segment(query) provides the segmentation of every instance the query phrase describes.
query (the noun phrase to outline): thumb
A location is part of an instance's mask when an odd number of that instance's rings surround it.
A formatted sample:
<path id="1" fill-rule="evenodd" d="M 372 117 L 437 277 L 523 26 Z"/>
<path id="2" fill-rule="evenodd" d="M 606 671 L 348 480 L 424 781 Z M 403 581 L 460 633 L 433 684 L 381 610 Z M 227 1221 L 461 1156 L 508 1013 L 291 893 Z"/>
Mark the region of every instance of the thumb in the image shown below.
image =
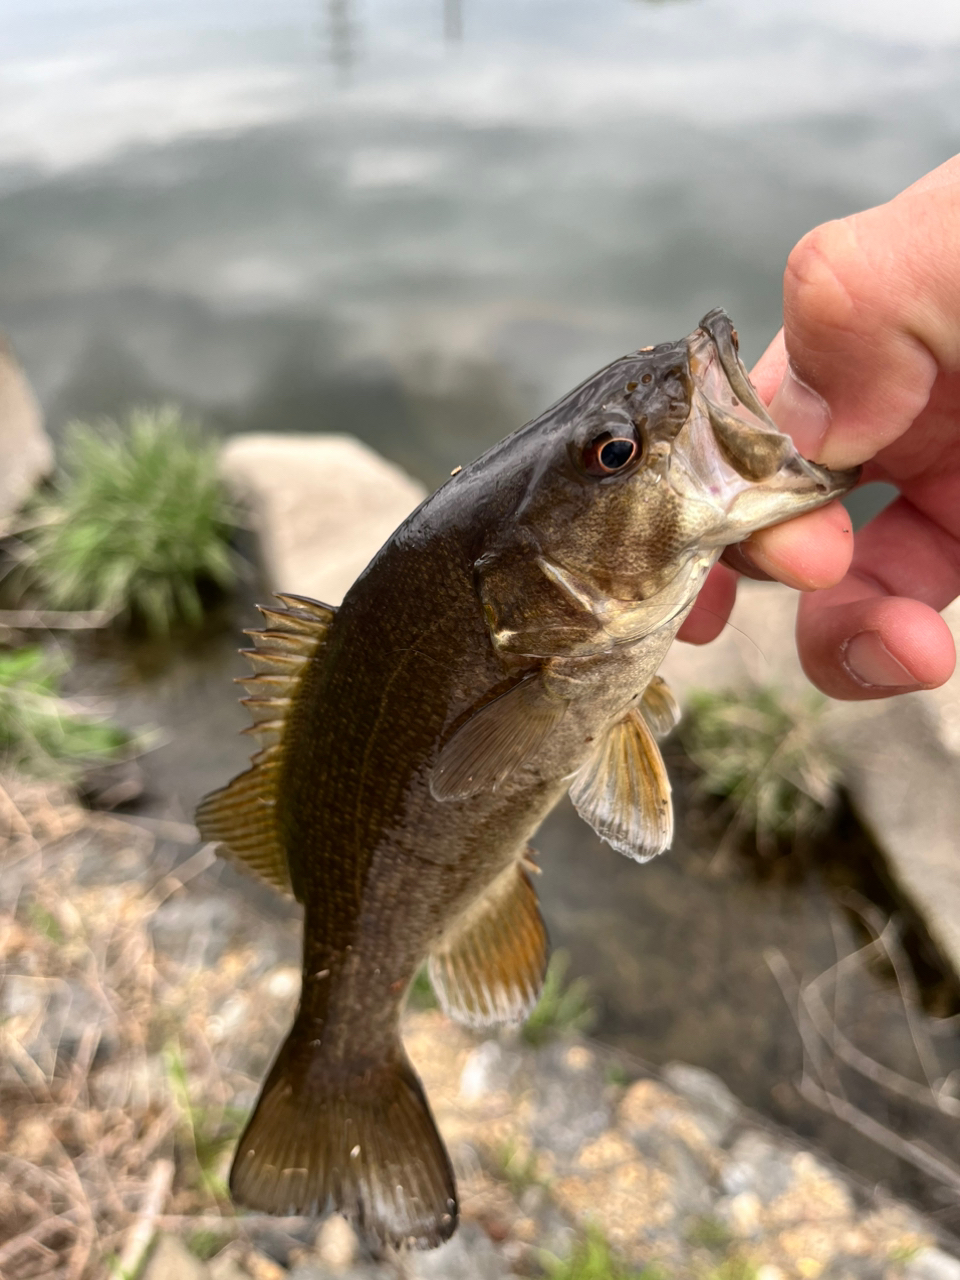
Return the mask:
<path id="1" fill-rule="evenodd" d="M 828 466 L 839 469 L 864 462 L 905 432 L 926 404 L 938 372 L 960 370 L 960 326 L 956 299 L 960 294 L 960 156 L 884 205 L 819 227 L 803 238 L 789 256 L 784 282 L 784 339 L 788 364 L 770 409 L 779 426 L 794 436 L 803 451 Z"/>

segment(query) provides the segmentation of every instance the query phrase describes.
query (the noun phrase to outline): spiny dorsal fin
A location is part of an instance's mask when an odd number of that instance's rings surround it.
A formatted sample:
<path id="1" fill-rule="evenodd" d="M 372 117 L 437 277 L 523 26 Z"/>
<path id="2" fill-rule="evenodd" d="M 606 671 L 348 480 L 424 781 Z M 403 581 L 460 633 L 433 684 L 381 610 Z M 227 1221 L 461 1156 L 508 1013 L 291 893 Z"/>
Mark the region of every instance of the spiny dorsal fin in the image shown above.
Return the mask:
<path id="1" fill-rule="evenodd" d="M 678 724 L 681 717 L 681 710 L 676 698 L 666 681 L 661 676 L 654 676 L 650 681 L 640 701 L 640 710 L 655 736 L 659 738 L 666 737 Z"/>
<path id="2" fill-rule="evenodd" d="M 461 726 L 443 747 L 431 775 L 430 786 L 434 798 L 440 801 L 466 798 L 486 790 L 496 790 L 522 765 L 533 758 L 565 714 L 567 704 L 549 693 L 537 675 L 524 679 L 505 693 L 486 704 Z"/>
<path id="3" fill-rule="evenodd" d="M 673 834 L 673 817 L 670 782 L 659 750 L 645 718 L 638 710 L 630 709 L 625 717 L 611 727 L 592 756 L 576 775 L 570 789 L 570 797 L 581 816 L 591 825 L 598 835 L 619 851 L 639 861 L 645 861 L 669 848 Z"/>
<path id="4" fill-rule="evenodd" d="M 550 949 L 535 893 L 522 863 L 510 864 L 450 930 L 429 957 L 429 977 L 445 1014 L 474 1028 L 500 1023 L 519 1023 L 527 1018 L 539 999 Z"/>
<path id="5" fill-rule="evenodd" d="M 252 758 L 252 767 L 203 799 L 197 811 L 197 824 L 204 840 L 221 842 L 223 855 L 243 865 L 271 885 L 289 893 L 291 889 L 287 860 L 275 819 L 276 786 L 282 757 L 284 724 L 305 667 L 320 647 L 336 613 L 330 607 L 303 597 L 280 594 L 283 609 L 258 607 L 271 626 L 265 631 L 248 631 L 256 647 L 243 651 L 254 669 L 254 675 L 240 680 L 250 695 L 242 700 L 255 722 L 245 731 L 259 737 L 262 749 Z"/>

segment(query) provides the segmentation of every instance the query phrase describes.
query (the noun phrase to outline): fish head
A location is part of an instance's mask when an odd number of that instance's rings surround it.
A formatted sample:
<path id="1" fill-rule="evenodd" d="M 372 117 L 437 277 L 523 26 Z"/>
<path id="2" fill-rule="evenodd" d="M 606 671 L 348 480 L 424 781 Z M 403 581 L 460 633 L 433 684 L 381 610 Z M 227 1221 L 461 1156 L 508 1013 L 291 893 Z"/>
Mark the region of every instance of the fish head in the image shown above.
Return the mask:
<path id="1" fill-rule="evenodd" d="M 822 506 L 855 485 L 860 471 L 832 471 L 802 458 L 790 438 L 779 431 L 757 395 L 738 356 L 736 331 L 723 311 L 715 310 L 685 339 L 634 352 L 603 369 L 517 435 L 527 461 L 526 483 L 509 529 L 479 564 L 481 593 L 495 642 L 501 649 L 527 653 L 589 652 L 605 645 L 637 639 L 673 621 L 690 607 L 706 574 L 724 548 L 758 530 Z M 510 600 L 508 564 L 534 558 L 542 583 L 522 574 L 524 601 Z"/>

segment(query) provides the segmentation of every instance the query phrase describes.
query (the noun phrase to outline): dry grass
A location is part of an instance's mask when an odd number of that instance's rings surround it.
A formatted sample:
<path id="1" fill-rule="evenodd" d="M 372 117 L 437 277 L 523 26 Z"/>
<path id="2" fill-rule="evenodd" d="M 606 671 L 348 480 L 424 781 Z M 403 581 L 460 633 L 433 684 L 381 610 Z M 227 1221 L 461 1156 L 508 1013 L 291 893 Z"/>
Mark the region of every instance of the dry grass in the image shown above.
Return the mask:
<path id="1" fill-rule="evenodd" d="M 243 1114 L 234 1105 L 237 1095 L 251 1097 L 255 1082 L 241 1073 L 218 1070 L 211 1049 L 211 1020 L 238 986 L 251 980 L 253 957 L 230 954 L 214 970 L 188 966 L 155 952 L 149 925 L 158 906 L 213 859 L 204 849 L 172 874 L 150 871 L 154 837 L 114 817 L 88 813 L 48 785 L 6 782 L 0 790 L 0 1275 L 9 1280 L 40 1276 L 76 1280 L 108 1275 L 135 1275 L 158 1224 L 168 1229 L 202 1229 L 224 1237 L 249 1228 L 251 1220 L 234 1219 L 223 1186 L 224 1163 Z M 84 886 L 77 873 L 94 846 L 99 864 L 116 868 L 112 883 Z"/>

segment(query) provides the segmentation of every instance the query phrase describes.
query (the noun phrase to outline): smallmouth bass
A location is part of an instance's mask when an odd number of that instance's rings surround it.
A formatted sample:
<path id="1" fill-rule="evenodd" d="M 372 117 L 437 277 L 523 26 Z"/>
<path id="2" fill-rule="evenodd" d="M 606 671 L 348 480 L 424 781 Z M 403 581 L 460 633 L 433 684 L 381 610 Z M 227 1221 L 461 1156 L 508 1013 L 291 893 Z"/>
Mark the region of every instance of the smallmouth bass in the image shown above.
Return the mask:
<path id="1" fill-rule="evenodd" d="M 203 801 L 196 816 L 202 836 L 304 906 L 303 981 L 299 1009 L 237 1148 L 229 1185 L 237 1203 L 279 1214 L 342 1212 L 370 1241 L 431 1247 L 452 1235 L 459 1215 L 452 1167 L 400 1038 L 399 1018 L 410 982 L 425 958 L 441 1007 L 473 1027 L 521 1021 L 537 1003 L 549 947 L 530 878 L 532 835 L 566 790 L 583 818 L 616 849 L 642 862 L 669 847 L 673 829 L 670 785 L 656 741 L 677 722 L 677 705 L 656 672 L 707 573 L 727 544 L 825 503 L 852 487 L 858 472 L 831 472 L 804 460 L 768 416 L 739 360 L 734 329 L 722 311 L 715 311 L 685 340 L 636 351 L 605 368 L 442 485 L 393 534 L 336 609 L 293 595 L 262 611 L 267 627 L 254 635 L 249 705 L 263 746 L 249 770 Z"/>

